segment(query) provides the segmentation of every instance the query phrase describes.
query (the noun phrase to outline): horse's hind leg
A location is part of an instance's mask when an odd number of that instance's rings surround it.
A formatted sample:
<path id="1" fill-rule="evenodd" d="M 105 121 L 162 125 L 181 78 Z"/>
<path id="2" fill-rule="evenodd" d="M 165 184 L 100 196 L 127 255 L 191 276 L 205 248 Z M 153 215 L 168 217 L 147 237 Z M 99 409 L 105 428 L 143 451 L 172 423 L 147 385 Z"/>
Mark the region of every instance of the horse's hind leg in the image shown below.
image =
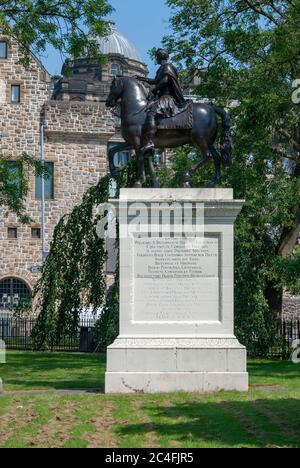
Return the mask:
<path id="1" fill-rule="evenodd" d="M 147 153 L 148 162 L 150 174 L 152 182 L 152 187 L 155 188 L 159 188 L 159 184 L 156 173 L 155 168 L 153 163 L 154 151 L 152 151 Z"/>
<path id="2" fill-rule="evenodd" d="M 209 148 L 211 153 L 213 157 L 215 168 L 215 172 L 214 177 L 210 182 L 208 185 L 208 187 L 214 187 L 221 182 L 222 178 L 221 169 L 221 156 L 214 146 L 210 146 Z"/>
<path id="3" fill-rule="evenodd" d="M 182 183 L 184 188 L 191 188 L 190 184 L 192 176 L 197 170 L 211 160 L 212 156 L 208 146 L 206 144 L 193 142 L 195 143 L 193 144 L 200 150 L 203 155 L 203 159 L 202 159 L 196 163 L 183 175 L 182 179 Z"/>

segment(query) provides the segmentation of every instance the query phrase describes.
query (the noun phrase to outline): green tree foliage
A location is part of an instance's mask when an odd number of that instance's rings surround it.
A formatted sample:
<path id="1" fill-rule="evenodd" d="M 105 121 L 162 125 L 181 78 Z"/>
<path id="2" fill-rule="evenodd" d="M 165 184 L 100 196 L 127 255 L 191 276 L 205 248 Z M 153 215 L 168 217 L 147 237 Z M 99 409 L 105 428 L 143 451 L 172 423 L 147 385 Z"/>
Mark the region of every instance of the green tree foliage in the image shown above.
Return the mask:
<path id="1" fill-rule="evenodd" d="M 231 112 L 235 126 L 234 133 L 235 150 L 233 167 L 225 171 L 224 185 L 234 187 L 236 198 L 246 199 L 246 204 L 236 224 L 236 293 L 235 302 L 237 330 L 240 338 L 250 348 L 256 341 L 258 350 L 265 351 L 272 340 L 274 318 L 281 309 L 283 287 L 287 286 L 294 293 L 299 292 L 300 263 L 298 250 L 294 251 L 295 241 L 299 231 L 300 199 L 300 126 L 299 105 L 292 101 L 293 86 L 300 77 L 300 35 L 299 24 L 300 0 L 289 1 L 207 0 L 169 0 L 168 4 L 172 9 L 172 34 L 164 40 L 166 46 L 174 52 L 175 58 L 182 66 L 186 79 L 196 76 L 202 79 L 195 92 L 225 106 L 232 106 Z M 179 152 L 175 162 L 180 170 L 191 162 L 186 152 Z M 194 186 L 201 186 L 209 168 L 194 177 Z"/>
<path id="2" fill-rule="evenodd" d="M 100 204 L 108 202 L 110 177 L 106 176 L 100 179 L 99 183 L 87 191 L 81 204 L 75 207 L 71 213 L 63 217 L 55 228 L 54 235 L 49 255 L 44 265 L 42 277 L 35 289 L 34 295 L 39 314 L 37 324 L 34 330 L 33 337 L 35 347 L 39 349 L 52 347 L 65 335 L 69 336 L 76 335 L 80 314 L 88 310 L 95 313 L 102 309 L 105 302 L 106 286 L 104 268 L 106 257 L 105 240 L 98 236 L 97 229 L 98 222 L 102 220 L 105 213 L 98 212 L 97 208 Z"/>
<path id="3" fill-rule="evenodd" d="M 108 346 L 112 344 L 119 334 L 119 278 L 118 273 L 114 283 L 109 289 L 105 303 L 102 313 L 100 317 L 96 323 L 95 330 L 95 335 L 97 340 L 98 346 L 98 351 L 105 352 Z"/>
<path id="4" fill-rule="evenodd" d="M 43 53 L 49 44 L 61 52 L 64 56 L 77 58 L 84 53 L 88 56 L 101 58 L 94 36 L 103 36 L 107 34 L 109 27 L 109 23 L 103 19 L 113 10 L 106 0 L 22 0 L 0 0 L 0 27 L 4 35 L 17 39 L 23 48 L 24 56 L 24 62 L 28 64 L 29 50 L 37 54 Z"/>
<path id="5" fill-rule="evenodd" d="M 0 154 L 0 206 L 2 213 L 6 210 L 15 213 L 19 218 L 21 222 L 26 223 L 31 222 L 30 218 L 26 215 L 25 200 L 29 190 L 28 179 L 28 172 L 30 169 L 34 170 L 35 175 L 47 178 L 48 174 L 47 169 L 42 164 L 25 153 L 24 153 L 16 160 L 11 160 Z"/>

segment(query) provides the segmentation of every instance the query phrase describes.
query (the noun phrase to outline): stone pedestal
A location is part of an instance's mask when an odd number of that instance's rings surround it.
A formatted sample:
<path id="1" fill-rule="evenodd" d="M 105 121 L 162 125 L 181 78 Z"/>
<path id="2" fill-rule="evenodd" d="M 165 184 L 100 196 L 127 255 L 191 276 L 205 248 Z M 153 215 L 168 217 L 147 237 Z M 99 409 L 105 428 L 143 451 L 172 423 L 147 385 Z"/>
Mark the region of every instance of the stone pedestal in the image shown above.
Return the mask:
<path id="1" fill-rule="evenodd" d="M 246 369 L 246 350 L 234 336 L 234 307 L 233 302 L 234 280 L 234 222 L 243 205 L 243 201 L 233 200 L 233 190 L 227 189 L 123 189 L 117 204 L 119 211 L 120 233 L 120 335 L 107 351 L 106 393 L 154 393 L 183 391 L 194 392 L 210 392 L 224 390 L 248 391 L 248 375 Z M 139 224 L 138 232 L 125 234 L 127 227 Z M 151 237 L 146 232 L 151 222 L 152 229 Z M 183 224 L 185 229 L 184 238 L 179 232 Z"/>

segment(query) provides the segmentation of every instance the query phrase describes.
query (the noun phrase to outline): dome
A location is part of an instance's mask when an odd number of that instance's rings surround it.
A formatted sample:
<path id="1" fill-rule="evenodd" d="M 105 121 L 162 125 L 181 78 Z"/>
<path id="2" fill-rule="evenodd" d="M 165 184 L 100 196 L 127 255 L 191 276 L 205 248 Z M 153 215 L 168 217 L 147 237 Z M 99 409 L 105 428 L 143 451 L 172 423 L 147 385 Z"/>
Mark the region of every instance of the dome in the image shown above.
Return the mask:
<path id="1" fill-rule="evenodd" d="M 136 48 L 129 40 L 116 30 L 115 25 L 111 25 L 111 33 L 107 36 L 103 38 L 98 38 L 97 41 L 99 45 L 101 51 L 104 55 L 115 54 L 122 54 L 125 58 L 137 61 L 142 63 L 142 60 Z"/>

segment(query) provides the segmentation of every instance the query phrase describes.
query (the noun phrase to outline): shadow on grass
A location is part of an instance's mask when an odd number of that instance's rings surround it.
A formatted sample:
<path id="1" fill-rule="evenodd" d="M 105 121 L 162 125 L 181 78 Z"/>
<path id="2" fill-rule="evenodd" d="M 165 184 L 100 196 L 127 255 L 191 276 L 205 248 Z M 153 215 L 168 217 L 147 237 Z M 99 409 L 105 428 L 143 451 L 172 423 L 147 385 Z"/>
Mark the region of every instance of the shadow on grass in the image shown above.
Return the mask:
<path id="1" fill-rule="evenodd" d="M 4 382 L 4 385 L 16 390 L 20 389 L 27 390 L 36 388 L 45 390 L 48 389 L 82 389 L 91 388 L 104 391 L 105 359 L 105 355 L 66 353 L 46 353 L 24 352 L 9 352 L 7 356 L 7 364 L 1 368 L 1 376 Z"/>
<path id="2" fill-rule="evenodd" d="M 162 447 L 178 446 L 187 448 L 202 447 L 287 447 L 300 448 L 300 400 L 288 398 L 280 400 L 264 399 L 237 401 L 203 402 L 195 402 L 175 403 L 171 405 L 157 407 L 149 404 L 143 405 L 141 409 L 146 412 L 151 421 L 150 423 L 120 426 L 115 429 L 116 433 L 122 437 L 132 437 L 142 433 L 155 433 Z"/>

